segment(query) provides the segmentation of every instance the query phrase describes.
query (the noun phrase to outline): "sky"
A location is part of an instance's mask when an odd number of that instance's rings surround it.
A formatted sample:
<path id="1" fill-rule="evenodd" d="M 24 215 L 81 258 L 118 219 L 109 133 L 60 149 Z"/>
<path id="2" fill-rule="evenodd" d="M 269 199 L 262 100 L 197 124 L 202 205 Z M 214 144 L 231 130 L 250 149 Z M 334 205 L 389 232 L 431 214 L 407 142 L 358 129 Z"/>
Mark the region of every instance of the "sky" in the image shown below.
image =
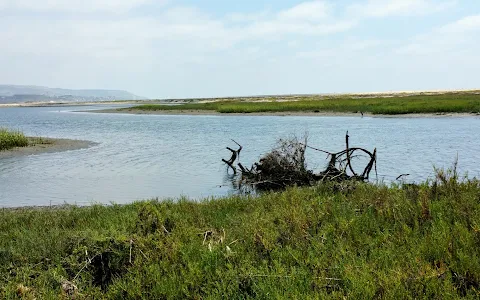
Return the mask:
<path id="1" fill-rule="evenodd" d="M 236 0 L 0 0 L 0 84 L 37 85 L 77 89 L 119 89 L 150 98 L 173 98 L 322 93 L 377 92 L 415 90 L 480 89 L 480 0 L 324 0 L 304 1 L 282 0 Z"/>

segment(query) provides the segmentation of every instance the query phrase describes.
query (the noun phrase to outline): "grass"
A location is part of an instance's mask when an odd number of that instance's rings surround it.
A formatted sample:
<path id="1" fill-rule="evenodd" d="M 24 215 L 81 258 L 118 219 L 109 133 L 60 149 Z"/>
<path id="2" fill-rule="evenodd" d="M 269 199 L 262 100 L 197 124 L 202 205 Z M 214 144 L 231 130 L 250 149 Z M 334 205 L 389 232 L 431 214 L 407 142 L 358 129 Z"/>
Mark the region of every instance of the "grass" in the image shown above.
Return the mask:
<path id="1" fill-rule="evenodd" d="M 221 113 L 251 113 L 274 112 L 329 112 L 352 113 L 362 112 L 366 113 L 391 115 L 400 114 L 425 113 L 480 113 L 480 95 L 472 93 L 457 94 L 451 93 L 452 94 L 432 95 L 420 95 L 403 97 L 379 98 L 332 98 L 320 99 L 317 97 L 306 97 L 296 101 L 275 102 L 277 101 L 265 102 L 223 101 L 208 103 L 190 103 L 179 105 L 160 105 L 150 104 L 135 106 L 134 109 L 150 111 L 163 110 L 206 110 L 215 111 Z"/>
<path id="2" fill-rule="evenodd" d="M 477 300 L 480 294 L 480 181 L 472 180 L 459 182 L 452 174 L 439 172 L 437 182 L 418 185 L 390 186 L 360 184 L 353 188 L 325 185 L 307 189 L 292 188 L 280 193 L 270 193 L 258 197 L 234 196 L 221 199 L 208 199 L 198 202 L 183 199 L 162 202 L 152 201 L 121 205 L 78 207 L 8 209 L 0 210 L 0 299 L 48 299 L 73 297 L 80 299 L 242 299 L 250 298 L 269 299 L 295 298 L 300 299 L 342 298 L 361 299 L 454 299 L 462 297 Z"/>
<path id="3" fill-rule="evenodd" d="M 24 147 L 29 145 L 29 141 L 27 137 L 22 133 L 18 131 L 14 131 L 3 128 L 0 128 L 0 151 L 5 150 L 11 149 L 15 147 Z"/>
<path id="4" fill-rule="evenodd" d="M 43 145 L 52 144 L 53 140 L 41 137 L 26 137 L 22 132 L 18 131 L 11 130 L 3 128 L 0 128 L 0 151 L 12 149 L 16 147 L 23 147 L 39 145 Z"/>

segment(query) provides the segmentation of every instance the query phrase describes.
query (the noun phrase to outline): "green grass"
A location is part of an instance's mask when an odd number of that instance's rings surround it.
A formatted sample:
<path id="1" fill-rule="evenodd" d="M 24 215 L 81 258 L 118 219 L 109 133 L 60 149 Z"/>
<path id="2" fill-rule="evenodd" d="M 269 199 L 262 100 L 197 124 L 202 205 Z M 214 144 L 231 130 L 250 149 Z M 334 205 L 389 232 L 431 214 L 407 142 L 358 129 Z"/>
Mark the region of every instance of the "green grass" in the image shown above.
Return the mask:
<path id="1" fill-rule="evenodd" d="M 455 299 L 461 297 L 476 299 L 480 296 L 480 183 L 475 180 L 459 182 L 454 178 L 442 175 L 437 183 L 414 186 L 377 186 L 366 184 L 344 189 L 327 185 L 305 189 L 293 188 L 281 193 L 271 193 L 256 197 L 235 196 L 196 202 L 184 199 L 163 202 L 153 201 L 122 205 L 36 209 L 0 210 L 0 298 L 52 299 L 67 295 L 60 285 L 72 283 L 77 286 L 76 299 L 243 299 L 247 298 L 270 299 L 319 299 L 329 297 L 336 299 Z"/>
<path id="2" fill-rule="evenodd" d="M 0 151 L 7 150 L 17 147 L 25 147 L 30 146 L 51 144 L 54 143 L 51 139 L 40 137 L 26 137 L 22 132 L 18 131 L 11 130 L 3 128 L 0 128 Z"/>
<path id="3" fill-rule="evenodd" d="M 423 95 L 403 97 L 379 98 L 333 98 L 319 99 L 315 97 L 307 97 L 297 101 L 275 102 L 222 101 L 210 103 L 191 103 L 179 105 L 159 105 L 151 104 L 136 106 L 134 109 L 150 111 L 161 110 L 209 110 L 221 113 L 250 113 L 273 112 L 330 112 L 353 113 L 361 112 L 375 114 L 383 114 L 387 115 L 421 113 L 480 113 L 480 95 L 471 93 L 457 94 L 432 95 Z"/>
<path id="4" fill-rule="evenodd" d="M 14 131 L 3 128 L 0 128 L 0 151 L 5 150 L 11 149 L 15 147 L 24 147 L 29 145 L 29 142 L 27 137 L 22 133 L 18 131 Z"/>

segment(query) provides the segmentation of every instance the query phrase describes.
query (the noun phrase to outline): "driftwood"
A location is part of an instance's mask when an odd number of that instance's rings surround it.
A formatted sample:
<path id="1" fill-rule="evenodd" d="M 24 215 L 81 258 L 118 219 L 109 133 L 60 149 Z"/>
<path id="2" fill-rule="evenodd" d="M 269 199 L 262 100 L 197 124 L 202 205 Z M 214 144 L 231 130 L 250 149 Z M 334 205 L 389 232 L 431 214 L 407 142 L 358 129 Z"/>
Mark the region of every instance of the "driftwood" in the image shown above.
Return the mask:
<path id="1" fill-rule="evenodd" d="M 241 149 L 242 151 L 242 146 L 232 139 L 233 142 L 239 146 L 240 147 L 236 150 L 231 149 L 233 148 L 227 147 L 225 148 L 232 152 L 231 158 L 228 160 L 222 159 L 222 161 L 226 164 L 233 170 L 234 174 L 236 174 L 236 169 L 233 164 L 234 164 L 237 159 L 239 160 Z"/>
<path id="2" fill-rule="evenodd" d="M 240 184 L 246 184 L 259 190 L 271 190 L 282 189 L 288 186 L 305 186 L 328 181 L 340 182 L 349 180 L 360 181 L 367 181 L 373 168 L 376 172 L 376 148 L 372 153 L 364 148 L 354 147 L 350 147 L 348 131 L 345 138 L 346 146 L 345 150 L 335 153 L 312 147 L 307 144 L 307 137 L 302 142 L 295 138 L 279 141 L 279 146 L 265 155 L 257 162 L 253 164 L 251 168 L 246 168 L 239 161 L 237 165 L 241 173 Z M 307 165 L 305 159 L 306 148 L 327 154 L 328 164 L 324 171 L 317 173 L 307 169 Z M 364 156 L 368 158 L 368 163 L 361 172 L 356 171 L 352 165 L 352 159 L 360 156 Z M 239 147 L 238 151 L 228 148 L 232 152 L 232 156 L 230 160 L 221 159 L 236 173 L 236 169 L 233 164 L 238 159 L 242 146 L 234 141 Z"/>

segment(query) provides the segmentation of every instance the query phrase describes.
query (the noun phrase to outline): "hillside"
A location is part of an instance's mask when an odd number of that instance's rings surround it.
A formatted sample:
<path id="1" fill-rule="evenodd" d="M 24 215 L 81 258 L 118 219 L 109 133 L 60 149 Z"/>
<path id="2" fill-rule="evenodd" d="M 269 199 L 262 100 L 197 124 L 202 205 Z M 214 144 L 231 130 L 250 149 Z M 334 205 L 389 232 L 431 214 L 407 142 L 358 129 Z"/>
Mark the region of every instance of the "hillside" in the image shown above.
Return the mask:
<path id="1" fill-rule="evenodd" d="M 112 90 L 86 89 L 76 90 L 72 89 L 52 88 L 40 86 L 5 85 L 0 85 L 0 103 L 15 103 L 37 101 L 60 101 L 64 102 L 85 101 L 95 101 L 118 100 L 135 100 L 146 99 L 146 97 L 142 97 L 123 90 Z"/>

